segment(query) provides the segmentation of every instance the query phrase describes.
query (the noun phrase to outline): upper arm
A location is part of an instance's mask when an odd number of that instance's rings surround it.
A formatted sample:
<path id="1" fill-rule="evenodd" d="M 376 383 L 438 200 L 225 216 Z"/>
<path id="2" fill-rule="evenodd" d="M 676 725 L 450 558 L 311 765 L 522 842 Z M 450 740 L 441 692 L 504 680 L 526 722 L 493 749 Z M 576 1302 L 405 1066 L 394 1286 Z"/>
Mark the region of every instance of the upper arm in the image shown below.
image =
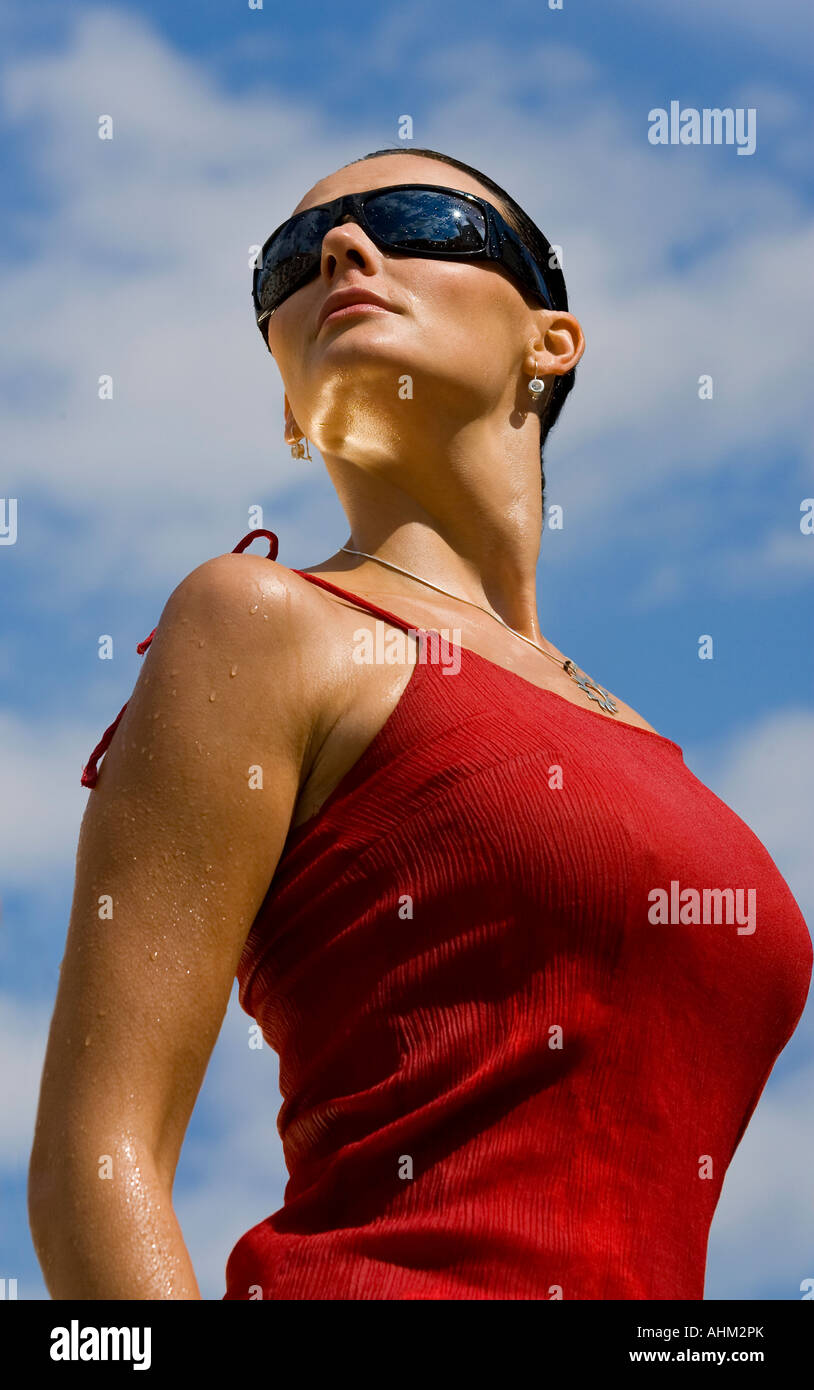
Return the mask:
<path id="1" fill-rule="evenodd" d="M 65 1160 L 79 1131 L 90 1129 L 94 1137 L 126 1131 L 150 1146 L 170 1190 L 183 1138 L 226 1009 L 240 953 L 279 859 L 295 803 L 313 725 L 310 694 L 296 640 L 295 603 L 284 568 L 259 557 L 227 555 L 208 561 L 190 574 L 170 596 L 85 811 L 79 837 L 73 903 L 45 1061 L 31 1166 L 31 1186 L 47 1193 L 48 1173 Z"/>

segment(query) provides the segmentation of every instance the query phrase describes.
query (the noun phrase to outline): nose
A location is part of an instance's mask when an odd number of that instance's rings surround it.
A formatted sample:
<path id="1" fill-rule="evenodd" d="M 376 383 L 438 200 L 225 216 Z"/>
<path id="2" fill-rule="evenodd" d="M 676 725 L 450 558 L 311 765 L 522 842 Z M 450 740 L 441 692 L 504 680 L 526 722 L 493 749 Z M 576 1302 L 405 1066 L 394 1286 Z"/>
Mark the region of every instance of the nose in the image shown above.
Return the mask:
<path id="1" fill-rule="evenodd" d="M 373 263 L 380 253 L 352 213 L 346 213 L 341 222 L 329 230 L 325 235 L 322 242 L 321 271 L 324 278 L 331 280 L 334 276 L 338 266 L 346 264 L 369 270 L 373 268 Z"/>

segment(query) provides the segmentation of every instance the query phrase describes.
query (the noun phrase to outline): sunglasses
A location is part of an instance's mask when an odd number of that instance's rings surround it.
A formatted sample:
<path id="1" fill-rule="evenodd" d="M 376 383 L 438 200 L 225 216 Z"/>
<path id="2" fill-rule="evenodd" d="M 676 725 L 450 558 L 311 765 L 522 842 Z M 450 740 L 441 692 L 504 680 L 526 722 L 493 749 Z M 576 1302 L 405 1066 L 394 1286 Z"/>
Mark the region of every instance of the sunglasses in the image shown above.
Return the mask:
<path id="1" fill-rule="evenodd" d="M 296 214 L 281 224 L 266 241 L 254 266 L 252 295 L 257 325 L 266 343 L 266 321 L 286 298 L 320 272 L 323 236 L 350 213 L 380 249 L 429 258 L 491 261 L 504 267 L 522 287 L 541 299 L 545 308 L 567 310 L 568 304 L 564 278 L 547 239 L 540 234 L 556 265 L 543 269 L 516 231 L 486 199 L 467 192 L 421 183 L 393 185 L 346 195 Z"/>

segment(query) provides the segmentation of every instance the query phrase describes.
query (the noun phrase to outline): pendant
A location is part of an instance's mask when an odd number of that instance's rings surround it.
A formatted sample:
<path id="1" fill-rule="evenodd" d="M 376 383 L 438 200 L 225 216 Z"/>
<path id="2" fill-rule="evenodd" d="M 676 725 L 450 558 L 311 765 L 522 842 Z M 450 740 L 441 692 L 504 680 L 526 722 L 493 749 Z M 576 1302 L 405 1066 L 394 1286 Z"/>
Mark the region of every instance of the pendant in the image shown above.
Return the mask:
<path id="1" fill-rule="evenodd" d="M 580 671 L 571 660 L 567 659 L 564 664 L 563 668 L 576 682 L 588 697 L 600 704 L 601 707 L 612 713 L 617 713 L 618 707 L 608 693 L 604 690 L 585 673 Z"/>

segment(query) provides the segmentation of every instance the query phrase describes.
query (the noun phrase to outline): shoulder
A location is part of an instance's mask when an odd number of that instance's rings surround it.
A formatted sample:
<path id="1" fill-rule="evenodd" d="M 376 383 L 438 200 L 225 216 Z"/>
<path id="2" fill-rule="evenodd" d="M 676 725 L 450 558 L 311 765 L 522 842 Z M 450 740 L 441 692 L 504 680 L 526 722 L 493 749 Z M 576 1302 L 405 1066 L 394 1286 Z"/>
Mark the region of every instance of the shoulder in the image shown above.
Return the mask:
<path id="1" fill-rule="evenodd" d="M 305 752 L 322 717 L 318 675 L 312 663 L 303 663 L 298 618 L 299 577 L 268 559 L 231 553 L 209 559 L 190 572 L 172 591 L 151 634 L 138 647 L 145 657 L 129 699 L 95 748 L 83 776 L 83 785 L 97 787 L 97 760 L 104 754 L 102 785 L 111 794 L 122 779 L 134 785 L 133 750 L 140 750 L 138 774 L 150 782 L 146 762 L 182 768 L 216 742 L 227 753 L 246 737 L 268 738 L 278 754 L 297 757 Z M 165 734 L 170 746 L 158 746 Z"/>
<path id="2" fill-rule="evenodd" d="M 315 601 L 315 588 L 293 570 L 259 555 L 229 552 L 209 559 L 192 570 L 173 590 L 164 608 L 155 635 L 157 643 L 163 630 L 191 624 L 208 641 L 225 648 L 240 646 L 266 659 L 271 652 L 279 659 L 301 656 L 321 624 L 324 633 L 324 604 Z"/>
<path id="3" fill-rule="evenodd" d="M 299 578 L 292 571 L 272 560 L 256 555 L 230 552 L 207 559 L 184 577 L 170 595 L 164 610 L 176 617 L 185 611 L 201 608 L 219 618 L 229 615 L 238 621 L 244 612 L 251 616 L 251 602 L 246 609 L 244 601 L 261 599 L 281 622 L 285 622 L 292 596 L 298 589 L 292 581 Z"/>
<path id="4" fill-rule="evenodd" d="M 222 798 L 223 787 L 233 785 L 237 770 L 260 765 L 270 771 L 269 784 L 276 788 L 273 814 L 291 815 L 299 786 L 308 778 L 315 757 L 350 699 L 349 662 L 342 650 L 341 625 L 321 589 L 267 557 L 231 552 L 207 560 L 186 575 L 171 593 L 154 628 L 132 694 L 94 752 L 92 765 L 104 754 L 99 781 L 84 782 L 97 788 L 91 803 L 91 819 L 119 803 L 161 804 L 167 814 L 175 806 L 182 820 L 190 806 L 207 806 L 207 817 L 226 816 L 232 803 Z"/>
<path id="5" fill-rule="evenodd" d="M 229 552 L 206 560 L 183 578 L 168 598 L 151 642 L 143 671 L 160 690 L 172 691 L 173 697 L 203 718 L 212 691 L 232 696 L 221 707 L 221 718 L 255 727 L 273 724 L 277 735 L 304 751 L 326 722 L 334 718 L 332 695 L 336 677 L 333 646 L 338 634 L 328 619 L 322 591 L 285 566 L 260 555 Z"/>
<path id="6" fill-rule="evenodd" d="M 336 666 L 348 652 L 348 634 L 359 625 L 360 610 L 278 562 L 255 554 L 229 552 L 205 561 L 186 576 L 168 598 L 161 622 L 197 621 L 205 626 L 213 641 L 224 640 L 228 633 L 233 641 L 261 642 L 265 653 L 309 671 L 310 677 L 318 682 L 321 670 L 330 684 L 336 675 Z"/>
<path id="7" fill-rule="evenodd" d="M 250 553 L 228 552 L 207 560 L 191 571 L 178 585 L 169 598 L 165 610 L 177 614 L 181 611 L 200 608 L 215 618 L 231 617 L 245 628 L 244 615 L 252 617 L 259 611 L 275 619 L 275 632 L 306 635 L 313 621 L 324 621 L 326 595 L 293 570 L 269 558 Z"/>

